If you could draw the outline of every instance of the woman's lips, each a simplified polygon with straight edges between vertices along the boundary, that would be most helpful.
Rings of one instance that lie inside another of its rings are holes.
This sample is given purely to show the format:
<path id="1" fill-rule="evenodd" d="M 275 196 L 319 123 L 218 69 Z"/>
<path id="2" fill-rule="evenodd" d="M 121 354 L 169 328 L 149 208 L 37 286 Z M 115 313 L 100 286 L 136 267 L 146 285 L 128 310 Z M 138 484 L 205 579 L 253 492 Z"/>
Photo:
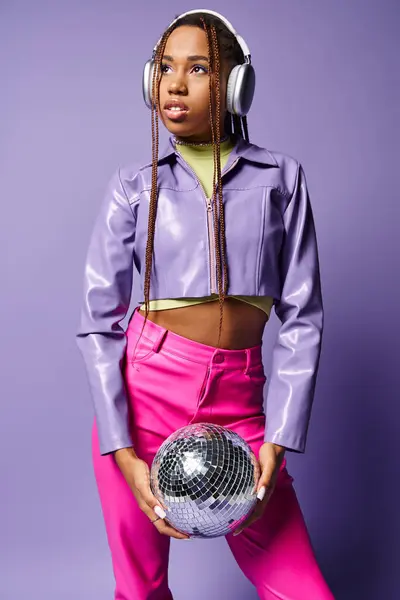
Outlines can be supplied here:
<path id="1" fill-rule="evenodd" d="M 166 108 L 164 111 L 165 115 L 171 120 L 175 122 L 180 122 L 184 121 L 188 112 L 188 109 L 183 109 L 179 108 L 177 111 L 177 109 Z"/>

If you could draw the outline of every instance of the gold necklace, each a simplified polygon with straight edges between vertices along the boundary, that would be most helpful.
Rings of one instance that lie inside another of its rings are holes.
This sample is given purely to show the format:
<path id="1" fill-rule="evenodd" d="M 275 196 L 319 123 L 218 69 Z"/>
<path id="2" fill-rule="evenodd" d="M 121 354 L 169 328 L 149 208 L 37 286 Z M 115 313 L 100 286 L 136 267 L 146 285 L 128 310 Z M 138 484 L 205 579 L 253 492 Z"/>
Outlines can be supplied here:
<path id="1" fill-rule="evenodd" d="M 214 142 L 187 142 L 183 140 L 179 139 L 175 136 L 174 136 L 173 140 L 175 144 L 181 145 L 194 146 L 212 146 Z M 220 139 L 220 143 L 222 143 L 228 140 L 229 139 L 229 135 L 225 135 L 224 137 Z"/>

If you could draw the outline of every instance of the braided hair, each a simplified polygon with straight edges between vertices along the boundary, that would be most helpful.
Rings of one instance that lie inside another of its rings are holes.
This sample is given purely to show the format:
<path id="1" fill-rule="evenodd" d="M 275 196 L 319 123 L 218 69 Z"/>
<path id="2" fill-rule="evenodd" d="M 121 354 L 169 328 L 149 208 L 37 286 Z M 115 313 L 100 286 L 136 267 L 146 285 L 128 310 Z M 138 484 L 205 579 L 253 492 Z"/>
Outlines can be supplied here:
<path id="1" fill-rule="evenodd" d="M 148 233 L 145 256 L 144 298 L 145 302 L 145 320 L 142 327 L 143 331 L 149 312 L 150 284 L 154 243 L 154 239 L 157 205 L 157 178 L 159 135 L 157 106 L 159 106 L 159 84 L 161 76 L 161 62 L 169 35 L 179 26 L 188 25 L 202 28 L 206 31 L 209 60 L 209 109 L 212 138 L 214 165 L 212 205 L 213 203 L 214 226 L 220 319 L 217 347 L 219 347 L 222 329 L 223 315 L 223 305 L 228 287 L 228 268 L 226 256 L 225 224 L 222 191 L 220 152 L 221 93 L 220 84 L 221 63 L 220 57 L 227 62 L 230 68 L 245 61 L 243 52 L 235 37 L 220 19 L 206 13 L 197 13 L 183 17 L 177 21 L 165 31 L 158 46 L 154 60 L 154 65 L 152 83 L 151 129 L 152 133 L 152 176 L 148 224 Z M 224 122 L 224 131 L 229 135 L 239 136 L 249 141 L 247 122 L 246 116 L 231 115 L 227 112 Z M 216 185 L 218 181 L 218 208 L 216 204 Z M 212 83 L 211 73 L 214 73 L 214 87 Z M 212 107 L 215 106 L 215 115 Z"/>

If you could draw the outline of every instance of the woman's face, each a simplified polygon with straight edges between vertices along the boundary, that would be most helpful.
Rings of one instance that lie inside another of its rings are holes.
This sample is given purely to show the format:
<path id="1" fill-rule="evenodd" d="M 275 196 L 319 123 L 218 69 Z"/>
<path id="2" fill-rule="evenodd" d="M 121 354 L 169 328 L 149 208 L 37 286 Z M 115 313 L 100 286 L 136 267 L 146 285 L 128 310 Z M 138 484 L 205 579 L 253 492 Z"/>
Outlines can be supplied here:
<path id="1" fill-rule="evenodd" d="M 159 116 L 166 128 L 173 134 L 189 142 L 211 141 L 211 127 L 209 117 L 209 88 L 207 36 L 204 30 L 198 27 L 184 25 L 177 28 L 170 35 L 167 41 L 161 65 L 162 73 L 159 90 Z M 221 137 L 223 133 L 223 124 L 226 111 L 226 86 L 228 71 L 227 66 L 220 57 L 221 115 Z M 170 104 L 182 105 L 183 110 L 179 110 L 168 108 Z M 214 79 L 212 74 L 212 84 Z"/>

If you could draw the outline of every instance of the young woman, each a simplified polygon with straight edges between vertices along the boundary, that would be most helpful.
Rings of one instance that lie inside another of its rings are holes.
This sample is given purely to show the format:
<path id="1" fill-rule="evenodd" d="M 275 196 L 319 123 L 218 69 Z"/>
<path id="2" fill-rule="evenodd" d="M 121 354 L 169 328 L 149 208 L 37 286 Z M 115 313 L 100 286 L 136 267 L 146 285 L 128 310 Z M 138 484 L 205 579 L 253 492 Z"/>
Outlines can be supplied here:
<path id="1" fill-rule="evenodd" d="M 169 525 L 149 486 L 149 467 L 160 444 L 175 430 L 194 421 L 221 424 L 239 433 L 249 443 L 259 460 L 262 474 L 257 491 L 259 500 L 256 510 L 240 528 L 225 537 L 241 570 L 256 587 L 261 599 L 324 600 L 333 598 L 319 569 L 286 464 L 285 452 L 304 452 L 320 354 L 323 318 L 318 256 L 313 218 L 303 168 L 294 158 L 249 143 L 246 116 L 253 98 L 254 74 L 246 44 L 223 17 L 212 11 L 191 11 L 176 19 L 164 33 L 144 71 L 143 92 L 152 116 L 153 161 L 118 170 L 111 181 L 94 228 L 86 261 L 84 299 L 78 343 L 85 359 L 95 410 L 92 441 L 94 466 L 116 578 L 115 600 L 172 600 L 168 582 L 169 538 L 189 539 Z M 263 331 L 273 305 L 282 324 L 273 355 L 273 366 L 265 413 L 262 395 L 265 379 L 261 350 Z M 140 274 L 141 303 L 135 308 L 125 332 L 120 324 L 129 311 L 134 266 Z M 158 116 L 171 134 L 165 151 L 158 157 Z"/>

